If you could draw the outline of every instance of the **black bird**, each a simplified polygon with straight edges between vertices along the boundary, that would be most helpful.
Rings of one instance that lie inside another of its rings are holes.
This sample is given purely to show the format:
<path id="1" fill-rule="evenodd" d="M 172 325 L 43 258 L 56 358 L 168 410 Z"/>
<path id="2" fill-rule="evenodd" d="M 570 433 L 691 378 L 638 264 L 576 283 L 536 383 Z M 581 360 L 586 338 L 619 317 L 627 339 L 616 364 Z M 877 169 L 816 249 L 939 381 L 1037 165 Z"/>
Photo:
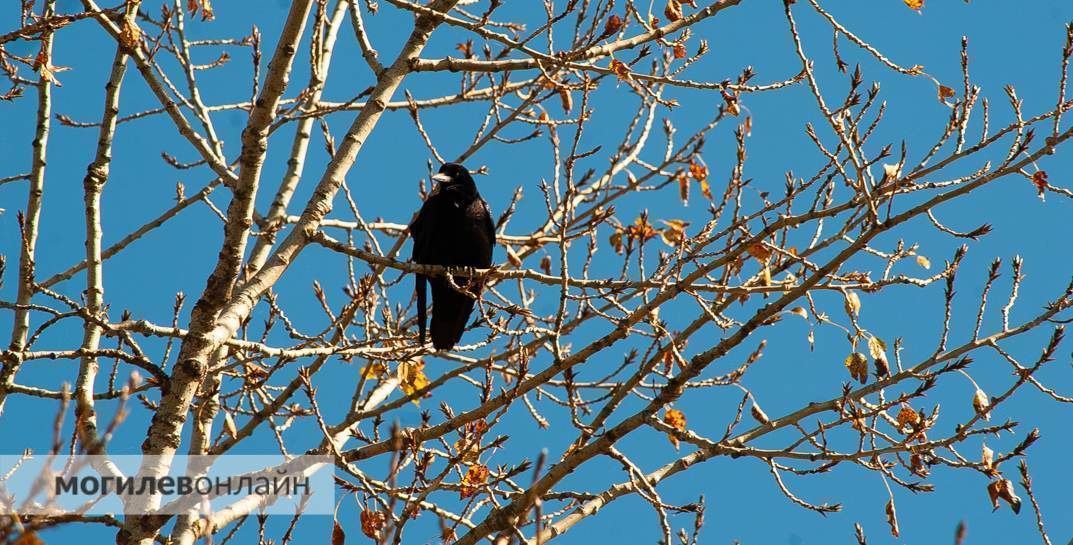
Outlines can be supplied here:
<path id="1" fill-rule="evenodd" d="M 475 183 L 467 169 L 460 164 L 446 163 L 432 179 L 439 183 L 427 197 L 419 213 L 409 228 L 414 242 L 412 258 L 416 264 L 486 268 L 491 266 L 495 234 L 489 206 L 480 196 Z M 426 283 L 431 284 L 433 307 L 430 331 L 434 347 L 439 350 L 450 349 L 459 341 L 475 305 L 476 300 L 452 288 L 444 276 L 429 277 L 418 273 L 415 286 L 417 300 L 420 341 L 423 346 L 426 338 Z M 455 277 L 456 284 L 475 294 L 480 294 L 480 280 Z"/>

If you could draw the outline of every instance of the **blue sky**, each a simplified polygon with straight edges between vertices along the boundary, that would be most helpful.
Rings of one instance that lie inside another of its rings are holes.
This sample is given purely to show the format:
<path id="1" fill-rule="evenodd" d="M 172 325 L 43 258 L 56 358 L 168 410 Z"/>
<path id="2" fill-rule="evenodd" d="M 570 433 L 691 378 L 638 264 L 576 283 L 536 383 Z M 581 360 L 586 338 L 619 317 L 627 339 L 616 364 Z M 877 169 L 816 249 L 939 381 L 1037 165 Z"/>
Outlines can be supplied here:
<path id="1" fill-rule="evenodd" d="M 883 510 L 887 495 L 878 477 L 847 465 L 823 476 L 787 479 L 796 493 L 812 502 L 842 502 L 844 511 L 824 517 L 792 505 L 779 493 L 764 464 L 753 460 L 716 459 L 661 485 L 664 501 L 684 503 L 707 496 L 705 542 L 802 545 L 852 542 L 853 523 L 860 520 L 872 543 L 941 543 L 951 540 L 958 520 L 969 522 L 969 544 L 1030 542 L 1038 538 L 1030 509 L 1015 517 L 1007 508 L 992 513 L 981 474 L 937 468 L 930 479 L 937 492 L 917 495 L 895 489 L 902 538 L 889 536 Z M 973 79 L 991 101 L 992 129 L 1012 121 L 1003 86 L 1014 85 L 1029 116 L 1054 108 L 1064 23 L 1073 19 L 1073 5 L 1062 1 L 1003 2 L 932 0 L 919 15 L 898 0 L 844 1 L 823 2 L 841 22 L 903 66 L 923 65 L 937 80 L 960 90 L 960 39 L 968 36 Z M 1024 256 L 1026 280 L 1012 322 L 1027 318 L 1061 291 L 1073 271 L 1068 240 L 1073 203 L 1053 195 L 1043 204 L 1027 181 L 1010 177 L 936 211 L 946 224 L 963 231 L 990 222 L 995 231 L 971 247 L 959 278 L 953 343 L 971 333 L 976 298 L 991 259 Z M 184 290 L 192 306 L 219 250 L 220 222 L 206 206 L 193 206 L 163 228 L 106 262 L 105 288 L 113 320 L 123 308 L 154 323 L 167 324 L 175 292 Z M 191 194 L 210 180 L 206 170 L 174 171 L 159 158 L 162 150 L 188 162 L 196 157 L 165 117 L 157 116 L 120 126 L 111 177 L 104 191 L 104 241 L 107 246 L 172 205 L 177 181 Z M 832 327 L 816 329 L 816 351 L 809 351 L 802 322 L 789 320 L 763 332 L 769 347 L 746 381 L 770 416 L 784 414 L 808 402 L 836 397 L 847 377 L 841 363 L 848 349 L 844 335 Z M 786 79 L 800 71 L 779 1 L 747 0 L 696 28 L 691 44 L 706 38 L 713 52 L 684 75 L 693 80 L 721 81 L 752 65 L 758 84 Z M 364 216 L 404 223 L 420 203 L 416 192 L 429 155 L 405 112 L 389 112 L 363 150 L 347 179 Z M 996 451 L 1011 448 L 1034 425 L 1044 435 L 1028 456 L 1053 542 L 1064 543 L 1073 537 L 1070 410 L 1027 388 L 994 415 L 1022 422 L 1017 435 L 986 439 Z M 808 177 L 823 162 L 802 130 L 809 121 L 829 137 L 805 86 L 742 98 L 754 118 L 745 173 L 759 190 L 781 191 L 786 170 Z M 92 155 L 97 132 L 53 124 L 37 270 L 44 277 L 67 268 L 83 251 L 82 178 Z M 941 133 L 949 114 L 930 79 L 893 74 L 842 39 L 841 52 L 849 64 L 860 62 L 867 81 L 880 81 L 888 109 L 871 147 L 906 141 L 911 159 L 920 157 Z M 86 121 L 97 120 L 113 43 L 95 23 L 83 20 L 57 36 L 54 64 L 73 68 L 58 75 L 64 86 L 55 90 L 54 111 Z M 478 181 L 493 210 L 502 210 L 518 186 L 526 195 L 509 232 L 525 234 L 544 218 L 539 180 L 551 178 L 546 138 L 518 146 L 488 146 L 468 162 L 471 169 L 485 164 L 491 173 Z M 904 338 L 906 362 L 933 351 L 942 309 L 942 287 L 924 289 L 902 288 L 863 298 L 862 323 L 882 339 Z M 316 278 L 338 307 L 346 274 L 340 257 L 309 247 L 275 291 L 293 319 L 311 331 L 326 323 L 309 287 Z M 561 543 L 654 542 L 659 538 L 655 514 L 643 501 L 624 498 L 561 538 Z M 215 22 L 188 24 L 192 39 L 238 36 L 257 24 L 269 56 L 288 2 L 217 0 Z M 3 454 L 47 449 L 53 404 L 20 396 L 10 399 L 0 429 Z M 35 102 L 29 89 L 25 98 L 0 105 L 0 177 L 28 171 Z M 639 100 L 622 86 L 607 80 L 594 95 L 595 114 L 582 146 L 613 148 Z M 492 461 L 513 464 L 547 446 L 555 459 L 574 437 L 566 421 L 542 431 L 523 412 L 513 411 L 507 421 L 512 441 Z M 481 105 L 432 110 L 421 117 L 444 156 L 455 156 L 467 146 L 485 111 Z M 833 69 L 830 28 L 800 0 L 794 10 L 828 97 L 841 96 L 847 81 Z M 343 30 L 325 94 L 326 100 L 345 101 L 373 82 L 346 25 Z M 697 433 L 719 436 L 741 393 L 728 389 L 689 393 L 679 404 Z M 0 299 L 13 301 L 18 245 L 15 211 L 25 207 L 25 184 L 0 185 L 0 252 L 10 259 Z M 249 94 L 248 51 L 235 49 L 228 68 L 200 74 L 203 96 L 209 104 L 244 100 Z M 623 201 L 618 216 L 627 222 L 645 208 L 656 218 L 684 218 L 701 224 L 707 214 L 697 194 L 686 209 L 672 189 Z M 721 99 L 717 93 L 672 88 L 665 94 L 682 105 L 668 114 L 683 136 L 709 119 Z M 356 375 L 355 366 L 333 360 L 317 378 L 323 408 L 336 417 L 344 412 Z M 916 243 L 937 267 L 963 242 L 936 233 L 924 220 L 878 242 L 889 248 L 900 238 Z M 931 394 L 925 405 L 942 404 L 942 425 L 949 426 L 970 414 L 971 384 L 953 376 Z M 384 6 L 367 22 L 382 59 L 394 58 L 410 19 Z M 649 471 L 677 455 L 662 435 L 647 430 L 624 440 L 620 448 Z M 718 190 L 733 166 L 733 123 L 713 131 L 703 153 Z M 293 124 L 273 134 L 258 204 L 264 210 L 284 169 Z M 25 365 L 17 382 L 54 388 L 77 375 L 76 361 L 41 361 Z M 982 354 L 971 371 L 991 395 L 1010 383 L 1007 365 L 992 354 Z M 456 75 L 416 74 L 404 84 L 418 99 L 448 94 L 458 87 Z M 129 70 L 121 104 L 127 113 L 157 106 L 142 79 Z M 137 452 L 149 414 L 135 410 L 112 446 L 114 452 Z M 230 157 L 236 155 L 245 113 L 230 111 L 213 115 Z M 290 212 L 299 211 L 328 158 L 315 138 L 304 179 Z M 1061 392 L 1073 392 L 1067 347 L 1039 376 Z M 40 348 L 73 347 L 81 339 L 78 324 L 70 322 L 41 337 Z M 1053 184 L 1070 188 L 1068 150 L 1041 161 Z M 1004 346 L 1024 359 L 1032 359 L 1051 331 L 1044 329 Z M 592 461 L 592 491 L 624 479 L 616 463 Z M 544 17 L 538 2 L 508 1 L 502 13 L 535 24 Z M 626 343 L 601 353 L 580 376 L 600 376 L 632 346 Z M 84 536 L 111 540 L 110 530 L 70 527 L 43 535 L 52 543 Z M 435 35 L 424 57 L 451 55 L 460 34 L 447 31 Z M 674 328 L 692 320 L 696 307 L 684 304 L 663 315 Z M 710 327 L 690 341 L 690 354 L 716 343 L 721 332 Z M 607 248 L 597 256 L 596 268 L 613 275 L 619 265 Z M 297 426 L 291 436 L 298 446 L 318 441 L 314 428 Z M 351 540 L 361 540 L 352 506 L 342 510 Z M 244 446 L 250 453 L 274 451 L 268 434 Z M 354 117 L 345 112 L 329 122 L 338 139 Z M 9 1 L 0 11 L 8 29 L 17 21 L 17 4 Z M 417 543 L 428 543 L 432 521 L 406 534 Z M 81 274 L 59 288 L 76 298 L 85 284 Z M 14 41 L 7 48 L 20 55 L 34 55 L 37 45 Z M 720 369 L 729 369 L 760 339 L 731 354 Z M 404 426 L 418 424 L 418 410 L 408 407 L 400 417 Z M 447 389 L 442 396 L 465 395 L 456 408 L 472 403 L 464 389 Z M 1001 301 L 1009 288 L 1009 270 L 995 287 Z M 961 450 L 970 459 L 979 456 L 978 438 Z M 332 217 L 350 219 L 343 199 L 339 199 Z M 451 364 L 430 358 L 428 372 L 436 374 Z M 291 81 L 303 85 L 308 75 L 300 63 Z M 78 9 L 76 0 L 59 0 L 60 13 Z M 10 331 L 11 314 L 0 313 L 0 333 Z M 691 528 L 692 521 L 678 514 L 672 526 Z M 227 195 L 218 190 L 211 199 L 223 209 Z M 906 260 L 894 272 L 920 273 Z M 831 297 L 823 303 L 833 315 L 841 304 Z M 163 346 L 147 343 L 147 351 L 158 359 Z M 876 261 L 860 261 L 862 270 L 881 269 Z M 556 301 L 550 299 L 536 310 L 550 313 Z M 201 51 L 197 62 L 208 62 L 217 54 Z M 602 330 L 583 331 L 576 345 Z M 554 420 L 566 414 L 549 408 L 545 415 Z M 529 131 L 525 126 L 507 134 L 515 138 Z M 440 399 L 432 398 L 422 408 L 435 408 Z M 1006 476 L 1018 480 L 1011 463 Z"/>

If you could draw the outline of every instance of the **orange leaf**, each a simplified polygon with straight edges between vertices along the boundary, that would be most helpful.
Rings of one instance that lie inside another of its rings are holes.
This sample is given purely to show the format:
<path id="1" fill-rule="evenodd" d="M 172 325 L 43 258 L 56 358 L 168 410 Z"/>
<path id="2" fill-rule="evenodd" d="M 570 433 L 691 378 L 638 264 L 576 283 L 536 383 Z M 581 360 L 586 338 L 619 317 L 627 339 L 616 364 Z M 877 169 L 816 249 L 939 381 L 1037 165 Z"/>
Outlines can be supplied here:
<path id="1" fill-rule="evenodd" d="M 386 526 L 386 515 L 381 511 L 374 511 L 369 509 L 361 510 L 360 516 L 362 532 L 368 537 L 376 541 L 380 541 L 380 536 L 381 530 Z"/>
<path id="2" fill-rule="evenodd" d="M 680 2 L 677 0 L 668 0 L 667 4 L 664 11 L 664 15 L 672 22 L 677 21 L 683 17 Z"/>
<path id="3" fill-rule="evenodd" d="M 944 85 L 939 85 L 938 96 L 940 101 L 945 101 L 956 96 L 956 91 L 953 89 Z"/>
<path id="4" fill-rule="evenodd" d="M 708 174 L 708 168 L 704 165 L 692 159 L 689 166 L 689 174 L 694 180 L 701 181 L 707 178 Z"/>
<path id="5" fill-rule="evenodd" d="M 989 496 L 995 510 L 999 509 L 999 499 L 1008 503 L 1015 514 L 1019 513 L 1021 505 L 1021 500 L 1014 492 L 1013 483 L 1008 479 L 997 479 L 989 484 L 987 488 Z"/>
<path id="6" fill-rule="evenodd" d="M 617 33 L 623 27 L 623 20 L 616 14 L 612 14 L 605 23 L 605 27 L 603 33 L 603 37 L 605 38 Z"/>
<path id="7" fill-rule="evenodd" d="M 756 243 L 747 248 L 748 253 L 759 262 L 766 263 L 772 255 L 772 251 L 767 248 L 763 243 Z"/>
<path id="8" fill-rule="evenodd" d="M 58 87 L 63 87 L 56 77 L 56 74 L 65 71 L 70 70 L 70 67 L 62 66 L 58 66 L 51 64 L 50 60 L 43 50 L 35 57 L 34 65 L 34 69 L 39 72 L 41 79 Z"/>
<path id="9" fill-rule="evenodd" d="M 656 236 L 659 232 L 647 221 L 647 214 L 643 214 L 635 220 L 634 224 L 625 228 L 627 239 L 636 240 L 642 243 L 646 242 Z"/>
<path id="10" fill-rule="evenodd" d="M 1048 181 L 1048 175 L 1046 171 L 1040 170 L 1033 174 L 1031 181 L 1036 186 L 1040 199 L 1044 199 L 1046 190 L 1050 187 Z"/>
<path id="11" fill-rule="evenodd" d="M 340 524 L 336 521 L 334 524 L 331 539 L 331 545 L 344 545 L 346 537 L 344 532 Z"/>
<path id="12" fill-rule="evenodd" d="M 558 93 L 560 97 L 561 105 L 564 112 L 569 112 L 572 110 L 573 102 L 572 96 L 569 90 L 564 87 L 558 88 Z"/>
<path id="13" fill-rule="evenodd" d="M 13 545 L 44 545 L 44 541 L 40 539 L 36 532 L 30 531 L 21 534 L 13 543 Z"/>
<path id="14" fill-rule="evenodd" d="M 888 523 L 890 526 L 892 535 L 897 538 L 899 535 L 899 530 L 895 507 L 893 499 L 889 499 L 885 510 L 887 517 Z"/>
<path id="15" fill-rule="evenodd" d="M 463 479 L 460 491 L 460 495 L 462 499 L 472 496 L 478 492 L 480 486 L 484 485 L 487 481 L 490 474 L 489 469 L 483 465 L 471 465 Z"/>
<path id="16" fill-rule="evenodd" d="M 663 422 L 669 426 L 679 431 L 684 432 L 686 429 L 686 418 L 683 412 L 672 408 L 667 408 L 663 416 Z M 674 435 L 668 434 L 668 437 L 676 449 L 679 447 L 679 441 Z"/>
<path id="17" fill-rule="evenodd" d="M 551 265 L 552 267 L 551 257 L 545 254 L 541 259 L 539 266 L 544 273 L 550 275 L 551 273 Z"/>
<path id="18" fill-rule="evenodd" d="M 609 236 L 609 243 L 617 254 L 622 254 L 623 250 L 623 240 L 622 231 L 617 230 Z"/>
<path id="19" fill-rule="evenodd" d="M 738 103 L 738 96 L 729 93 L 725 90 L 720 90 L 721 94 L 726 104 L 728 113 L 729 113 L 733 116 L 738 116 L 740 113 L 740 107 Z"/>
<path id="20" fill-rule="evenodd" d="M 473 58 L 473 40 L 468 40 L 463 43 L 458 43 L 455 47 L 455 49 L 461 52 L 464 58 Z"/>
<path id="21" fill-rule="evenodd" d="M 915 429 L 919 426 L 922 420 L 918 412 L 907 406 L 903 406 L 899 411 L 897 418 L 897 422 L 903 429 L 907 427 Z"/>

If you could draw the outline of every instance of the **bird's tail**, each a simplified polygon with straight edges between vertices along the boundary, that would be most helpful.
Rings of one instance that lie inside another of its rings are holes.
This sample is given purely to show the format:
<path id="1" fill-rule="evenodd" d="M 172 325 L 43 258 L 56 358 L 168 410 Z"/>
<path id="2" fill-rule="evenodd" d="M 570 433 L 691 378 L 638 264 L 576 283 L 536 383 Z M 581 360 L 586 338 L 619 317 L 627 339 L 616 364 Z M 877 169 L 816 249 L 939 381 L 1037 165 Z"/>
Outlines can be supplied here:
<path id="1" fill-rule="evenodd" d="M 431 279 L 433 300 L 433 309 L 430 330 L 433 345 L 438 350 L 447 350 L 453 348 L 461 338 L 475 304 L 475 300 L 452 288 L 444 279 Z"/>

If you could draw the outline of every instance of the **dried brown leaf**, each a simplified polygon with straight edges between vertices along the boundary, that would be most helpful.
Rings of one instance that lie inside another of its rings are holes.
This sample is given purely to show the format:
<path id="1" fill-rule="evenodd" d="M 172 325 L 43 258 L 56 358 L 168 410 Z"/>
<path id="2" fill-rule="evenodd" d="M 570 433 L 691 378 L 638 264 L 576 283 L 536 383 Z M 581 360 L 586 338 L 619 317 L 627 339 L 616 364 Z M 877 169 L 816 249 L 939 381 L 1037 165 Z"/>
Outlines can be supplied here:
<path id="1" fill-rule="evenodd" d="M 900 535 L 897 518 L 895 507 L 893 499 L 889 499 L 886 505 L 885 511 L 887 516 L 887 520 L 891 530 L 891 534 L 896 538 Z"/>

